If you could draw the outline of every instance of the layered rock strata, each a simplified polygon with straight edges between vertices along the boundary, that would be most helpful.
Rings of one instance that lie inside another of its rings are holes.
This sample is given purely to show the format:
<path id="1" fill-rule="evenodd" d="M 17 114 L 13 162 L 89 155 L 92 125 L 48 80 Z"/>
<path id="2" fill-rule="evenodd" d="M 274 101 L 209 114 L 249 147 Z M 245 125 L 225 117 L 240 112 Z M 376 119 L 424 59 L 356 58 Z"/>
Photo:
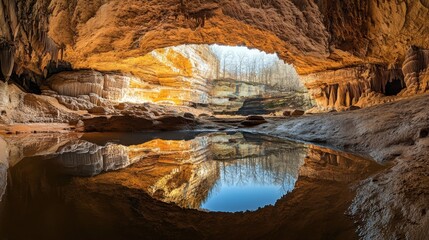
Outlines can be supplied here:
<path id="1" fill-rule="evenodd" d="M 270 114 L 286 108 L 308 110 L 312 105 L 310 97 L 306 92 L 290 91 L 283 91 L 267 84 L 255 83 L 233 80 L 235 79 L 219 79 L 211 81 L 210 97 L 211 95 L 209 107 L 215 114 L 245 115 L 260 114 Z"/>

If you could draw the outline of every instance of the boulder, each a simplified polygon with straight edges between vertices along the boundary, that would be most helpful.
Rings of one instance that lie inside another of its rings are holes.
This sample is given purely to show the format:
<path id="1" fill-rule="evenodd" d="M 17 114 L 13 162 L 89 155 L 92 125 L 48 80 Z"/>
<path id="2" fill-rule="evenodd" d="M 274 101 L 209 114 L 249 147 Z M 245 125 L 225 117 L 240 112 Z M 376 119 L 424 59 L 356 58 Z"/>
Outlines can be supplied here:
<path id="1" fill-rule="evenodd" d="M 127 108 L 129 106 L 125 103 L 119 103 L 119 104 L 114 106 L 115 108 L 115 109 L 119 110 L 123 110 Z"/>
<path id="2" fill-rule="evenodd" d="M 285 111 L 283 111 L 282 115 L 286 117 L 291 115 L 291 112 L 293 111 L 287 110 Z"/>
<path id="3" fill-rule="evenodd" d="M 290 115 L 293 116 L 300 116 L 304 115 L 305 112 L 302 110 L 298 110 L 296 109 L 292 111 Z"/>
<path id="4" fill-rule="evenodd" d="M 59 95 L 55 97 L 57 99 L 59 103 L 63 105 L 69 109 L 76 111 L 81 110 L 88 110 L 96 106 L 89 101 L 83 98 L 79 98 L 66 96 Z"/>
<path id="5" fill-rule="evenodd" d="M 191 119 L 195 119 L 195 116 L 191 113 L 186 112 L 186 114 L 185 112 L 183 116 L 186 118 Z"/>
<path id="6" fill-rule="evenodd" d="M 88 110 L 89 113 L 98 115 L 102 115 L 107 113 L 106 109 L 102 107 L 98 106 L 96 106 Z"/>

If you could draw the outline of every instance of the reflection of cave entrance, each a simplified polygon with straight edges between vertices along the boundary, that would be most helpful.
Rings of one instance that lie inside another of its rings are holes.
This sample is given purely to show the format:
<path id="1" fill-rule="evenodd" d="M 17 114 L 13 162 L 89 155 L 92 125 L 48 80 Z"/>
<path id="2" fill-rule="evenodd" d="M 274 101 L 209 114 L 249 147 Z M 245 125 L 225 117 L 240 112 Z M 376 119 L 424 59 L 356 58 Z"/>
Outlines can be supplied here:
<path id="1" fill-rule="evenodd" d="M 398 94 L 404 87 L 403 81 L 401 79 L 395 78 L 396 79 L 392 79 L 386 83 L 385 88 L 385 95 L 388 96 L 393 96 Z"/>

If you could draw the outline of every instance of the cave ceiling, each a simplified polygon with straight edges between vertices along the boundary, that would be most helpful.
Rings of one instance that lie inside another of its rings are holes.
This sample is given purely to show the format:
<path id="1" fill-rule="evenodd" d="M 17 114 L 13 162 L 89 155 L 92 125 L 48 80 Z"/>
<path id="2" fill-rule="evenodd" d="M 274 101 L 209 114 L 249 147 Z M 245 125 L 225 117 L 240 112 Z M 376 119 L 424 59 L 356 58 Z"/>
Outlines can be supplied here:
<path id="1" fill-rule="evenodd" d="M 2 0 L 0 11 L 4 14 L 0 20 L 2 40 L 15 45 L 16 53 L 17 74 L 27 69 L 40 74 L 50 59 L 63 58 L 77 68 L 91 68 L 104 71 L 114 71 L 130 72 L 139 67 L 143 56 L 154 49 L 183 44 L 215 43 L 229 45 L 242 45 L 263 50 L 270 53 L 275 52 L 287 62 L 294 64 L 300 74 L 308 74 L 333 69 L 338 69 L 368 63 L 391 65 L 402 63 L 408 48 L 413 45 L 423 48 L 429 48 L 429 21 L 427 21 L 429 1 L 425 0 L 391 1 L 376 1 L 362 0 L 356 1 L 301 0 L 242 0 L 238 1 L 220 0 L 155 0 L 151 1 L 119 0 L 26 0 L 20 1 Z"/>

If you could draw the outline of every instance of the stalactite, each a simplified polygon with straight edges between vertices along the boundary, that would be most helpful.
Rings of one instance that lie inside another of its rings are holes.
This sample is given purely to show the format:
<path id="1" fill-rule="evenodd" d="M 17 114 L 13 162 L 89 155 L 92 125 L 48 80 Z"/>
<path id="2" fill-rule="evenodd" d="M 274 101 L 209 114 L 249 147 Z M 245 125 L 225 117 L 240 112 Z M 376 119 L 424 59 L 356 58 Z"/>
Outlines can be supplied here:
<path id="1" fill-rule="evenodd" d="M 53 39 L 48 36 L 47 29 L 47 25 L 46 21 L 40 20 L 42 21 L 34 21 L 32 25 L 28 27 L 28 31 L 29 41 L 31 45 L 31 49 L 37 52 L 42 55 L 48 54 L 52 57 L 50 60 L 55 62 L 58 67 L 59 56 L 61 52 L 61 58 L 63 58 L 63 53 L 65 46 L 64 44 L 57 44 Z"/>
<path id="2" fill-rule="evenodd" d="M 325 100 L 325 106 L 328 106 L 329 104 L 329 94 L 326 92 L 328 88 L 327 86 L 323 92 L 323 96 Z"/>
<path id="3" fill-rule="evenodd" d="M 342 85 L 339 85 L 337 91 L 337 96 L 336 107 L 345 106 L 346 102 L 346 98 L 347 84 L 346 86 Z"/>
<path id="4" fill-rule="evenodd" d="M 57 62 L 56 63 L 58 67 L 58 57 L 60 49 L 59 45 L 54 42 L 48 35 L 46 32 L 42 32 L 40 35 L 39 41 L 42 43 L 43 48 L 43 52 L 51 55 L 51 60 L 55 62 Z"/>
<path id="5" fill-rule="evenodd" d="M 60 60 L 63 61 L 64 53 L 66 47 L 65 44 L 61 44 L 60 49 Z M 57 68 L 58 66 L 58 61 L 57 63 Z"/>
<path id="6" fill-rule="evenodd" d="M 180 5 L 179 9 L 185 17 L 185 19 L 190 19 L 195 20 L 196 24 L 195 28 L 201 27 L 205 27 L 205 20 L 213 16 L 213 11 L 219 7 L 215 4 L 203 4 L 199 2 L 194 1 L 180 0 Z"/>
<path id="7" fill-rule="evenodd" d="M 329 100 L 329 104 L 327 105 L 331 106 L 335 106 L 337 95 L 337 90 L 338 84 L 334 84 L 336 85 L 330 85 L 329 88 L 330 88 L 329 93 L 330 91 Z"/>
<path id="8" fill-rule="evenodd" d="M 0 58 L 1 70 L 6 82 L 7 82 L 12 74 L 15 58 L 14 53 L 15 55 L 15 48 L 13 45 L 3 41 L 0 45 Z"/>
<path id="9" fill-rule="evenodd" d="M 348 107 L 352 105 L 351 97 L 350 96 L 350 92 L 348 88 L 347 88 L 345 100 L 346 107 Z"/>

